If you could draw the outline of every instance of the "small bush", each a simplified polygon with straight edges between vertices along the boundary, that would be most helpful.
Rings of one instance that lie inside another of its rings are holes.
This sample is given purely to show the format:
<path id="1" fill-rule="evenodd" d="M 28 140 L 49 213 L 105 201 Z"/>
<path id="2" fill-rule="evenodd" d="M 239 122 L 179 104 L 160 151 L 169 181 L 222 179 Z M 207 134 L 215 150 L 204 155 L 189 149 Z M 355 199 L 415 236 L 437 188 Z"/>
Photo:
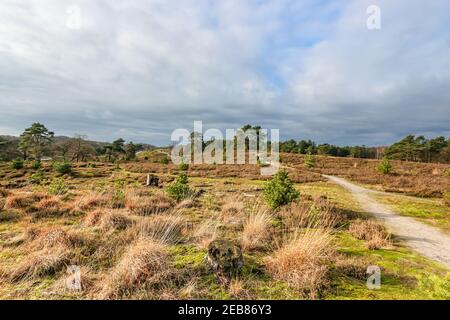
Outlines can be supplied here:
<path id="1" fill-rule="evenodd" d="M 35 173 L 30 176 L 30 182 L 34 184 L 40 184 L 43 180 L 44 178 L 41 170 L 37 170 Z"/>
<path id="2" fill-rule="evenodd" d="M 67 194 L 68 190 L 68 188 L 64 180 L 65 179 L 58 178 L 53 180 L 52 181 L 48 187 L 48 193 L 52 194 L 53 195 L 63 195 Z"/>
<path id="3" fill-rule="evenodd" d="M 307 168 L 311 168 L 315 167 L 316 161 L 315 162 L 315 157 L 310 153 L 308 153 L 305 157 L 304 163 Z"/>
<path id="4" fill-rule="evenodd" d="M 445 171 L 444 175 L 445 173 L 445 175 L 450 177 L 450 168 L 449 168 Z"/>
<path id="5" fill-rule="evenodd" d="M 58 162 L 54 164 L 54 170 L 60 174 L 67 174 L 71 172 L 72 171 L 72 167 L 70 163 L 65 161 L 63 162 Z"/>
<path id="6" fill-rule="evenodd" d="M 34 161 L 31 165 L 32 169 L 36 170 L 40 170 L 42 166 L 42 165 L 40 161 Z"/>
<path id="7" fill-rule="evenodd" d="M 18 158 L 14 160 L 11 163 L 11 168 L 15 170 L 22 169 L 24 167 L 24 163 L 22 159 Z"/>
<path id="8" fill-rule="evenodd" d="M 189 167 L 189 164 L 183 162 L 179 164 L 178 169 L 181 171 L 188 171 Z"/>
<path id="9" fill-rule="evenodd" d="M 168 157 L 163 157 L 160 161 L 161 164 L 165 164 L 165 165 L 169 164 L 170 161 Z"/>
<path id="10" fill-rule="evenodd" d="M 270 207 L 274 209 L 279 207 L 290 203 L 295 200 L 299 197 L 299 193 L 294 187 L 292 182 L 289 178 L 287 172 L 283 170 L 277 173 L 273 179 L 266 185 L 263 192 L 265 200 L 266 200 Z"/>
<path id="11" fill-rule="evenodd" d="M 166 192 L 169 197 L 177 201 L 180 201 L 189 197 L 192 196 L 193 192 L 190 188 L 188 184 L 188 179 L 187 175 L 183 173 L 179 175 L 175 183 L 171 184 L 167 189 Z"/>
<path id="12" fill-rule="evenodd" d="M 392 164 L 390 163 L 389 159 L 385 158 L 380 162 L 380 163 L 377 168 L 378 172 L 385 175 L 391 174 L 393 170 Z"/>

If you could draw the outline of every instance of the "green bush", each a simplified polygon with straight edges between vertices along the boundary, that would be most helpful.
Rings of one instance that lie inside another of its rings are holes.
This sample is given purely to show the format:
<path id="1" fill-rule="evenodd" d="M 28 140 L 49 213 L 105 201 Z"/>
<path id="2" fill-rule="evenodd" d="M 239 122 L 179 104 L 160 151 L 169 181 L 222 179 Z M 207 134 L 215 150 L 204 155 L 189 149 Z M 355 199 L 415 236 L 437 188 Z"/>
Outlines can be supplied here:
<path id="1" fill-rule="evenodd" d="M 14 159 L 11 163 L 11 168 L 16 170 L 21 169 L 24 167 L 24 161 L 22 159 L 18 158 L 16 159 Z"/>
<path id="2" fill-rule="evenodd" d="M 54 195 L 63 195 L 67 194 L 68 190 L 68 188 L 63 178 L 57 178 L 53 180 L 52 181 L 48 187 L 48 193 Z"/>
<path id="3" fill-rule="evenodd" d="M 179 175 L 174 183 L 168 186 L 166 192 L 169 197 L 177 201 L 180 201 L 191 196 L 193 193 L 188 184 L 188 178 L 186 174 L 183 173 Z"/>
<path id="4" fill-rule="evenodd" d="M 70 162 L 65 161 L 63 162 L 56 162 L 53 167 L 55 171 L 59 173 L 60 174 L 67 174 L 71 172 L 72 171 L 72 167 Z"/>
<path id="5" fill-rule="evenodd" d="M 189 164 L 183 162 L 178 165 L 178 169 L 181 171 L 188 171 L 189 168 Z"/>
<path id="6" fill-rule="evenodd" d="M 163 157 L 160 161 L 161 164 L 167 164 L 165 165 L 169 164 L 170 161 L 168 157 Z"/>
<path id="7" fill-rule="evenodd" d="M 39 161 L 34 161 L 31 165 L 32 169 L 36 170 L 40 170 L 42 165 L 41 166 L 41 162 Z"/>
<path id="8" fill-rule="evenodd" d="M 450 176 L 450 168 L 448 168 L 445 172 L 444 174 L 447 176 Z"/>
<path id="9" fill-rule="evenodd" d="M 304 163 L 307 168 L 311 168 L 315 167 L 316 161 L 315 162 L 315 157 L 310 153 L 309 153 L 305 156 Z"/>
<path id="10" fill-rule="evenodd" d="M 390 159 L 384 158 L 383 159 L 380 163 L 377 168 L 378 172 L 379 172 L 386 175 L 391 174 L 393 170 L 393 167 L 389 160 Z"/>
<path id="11" fill-rule="evenodd" d="M 35 173 L 31 175 L 30 179 L 31 183 L 38 184 L 40 184 L 43 180 L 44 178 L 41 170 L 39 168 Z"/>
<path id="12" fill-rule="evenodd" d="M 290 203 L 295 200 L 299 197 L 299 192 L 295 189 L 291 180 L 290 180 L 286 171 L 282 170 L 283 171 L 278 172 L 272 180 L 267 183 L 263 191 L 264 197 L 270 207 L 274 209 L 279 207 Z"/>

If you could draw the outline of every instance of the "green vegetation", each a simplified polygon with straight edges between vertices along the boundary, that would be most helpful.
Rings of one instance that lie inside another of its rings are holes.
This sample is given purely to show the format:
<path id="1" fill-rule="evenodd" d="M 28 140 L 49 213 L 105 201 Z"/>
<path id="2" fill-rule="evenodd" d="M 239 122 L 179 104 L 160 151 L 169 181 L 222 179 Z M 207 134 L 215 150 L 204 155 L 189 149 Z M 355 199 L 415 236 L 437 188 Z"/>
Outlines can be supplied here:
<path id="1" fill-rule="evenodd" d="M 310 153 L 308 153 L 305 157 L 304 163 L 307 168 L 311 168 L 315 167 L 316 161 L 315 162 L 315 157 Z"/>
<path id="2" fill-rule="evenodd" d="M 279 207 L 290 203 L 295 200 L 299 197 L 299 192 L 295 189 L 291 180 L 289 179 L 287 171 L 282 170 L 278 172 L 272 180 L 268 182 L 263 191 L 264 198 L 270 207 L 275 209 Z"/>
<path id="3" fill-rule="evenodd" d="M 383 159 L 380 163 L 377 168 L 378 172 L 379 172 L 386 175 L 391 174 L 393 170 L 393 167 L 388 158 L 383 158 Z"/>
<path id="4" fill-rule="evenodd" d="M 24 161 L 22 159 L 18 158 L 16 159 L 14 159 L 11 163 L 11 168 L 15 170 L 22 169 L 24 166 Z"/>
<path id="5" fill-rule="evenodd" d="M 177 201 L 180 201 L 187 198 L 193 194 L 193 192 L 190 188 L 188 182 L 188 178 L 186 174 L 182 173 L 177 177 L 176 181 L 167 187 L 166 192 L 169 197 Z"/>
<path id="6" fill-rule="evenodd" d="M 63 178 L 54 178 L 49 185 L 47 190 L 49 194 L 56 195 L 63 195 L 67 194 L 68 190 L 69 190 Z"/>
<path id="7" fill-rule="evenodd" d="M 66 161 L 62 161 L 64 162 L 58 162 L 54 163 L 53 167 L 56 172 L 62 175 L 71 173 L 72 169 L 71 163 Z"/>

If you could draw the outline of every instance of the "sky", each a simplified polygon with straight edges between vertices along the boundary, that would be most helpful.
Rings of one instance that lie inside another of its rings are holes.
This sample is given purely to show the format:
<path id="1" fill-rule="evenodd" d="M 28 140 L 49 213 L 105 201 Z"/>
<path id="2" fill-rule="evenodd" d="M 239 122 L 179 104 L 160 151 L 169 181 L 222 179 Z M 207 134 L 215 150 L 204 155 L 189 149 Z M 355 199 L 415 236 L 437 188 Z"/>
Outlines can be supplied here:
<path id="1" fill-rule="evenodd" d="M 169 144 L 172 131 L 179 128 L 193 129 L 193 121 L 202 121 L 205 128 L 232 129 L 250 123 L 269 129 L 279 129 L 282 139 L 306 139 L 343 145 L 384 145 L 392 143 L 409 134 L 450 137 L 450 2 L 446 0 L 333 0 L 133 0 L 121 1 L 99 0 L 1 0 L 0 5 L 0 134 L 18 135 L 33 122 L 41 122 L 58 135 L 86 134 L 92 140 L 111 141 L 120 137 L 129 141 L 163 145 Z M 380 8 L 380 29 L 369 29 L 367 9 L 371 4 Z"/>

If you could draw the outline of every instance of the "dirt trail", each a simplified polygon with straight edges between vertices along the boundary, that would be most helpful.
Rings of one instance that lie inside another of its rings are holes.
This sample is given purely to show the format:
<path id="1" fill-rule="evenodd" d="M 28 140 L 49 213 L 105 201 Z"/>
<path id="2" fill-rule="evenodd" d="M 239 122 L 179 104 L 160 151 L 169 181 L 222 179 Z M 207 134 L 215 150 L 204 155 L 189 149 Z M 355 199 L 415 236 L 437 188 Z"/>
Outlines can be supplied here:
<path id="1" fill-rule="evenodd" d="M 439 230 L 430 226 L 424 224 L 412 218 L 401 216 L 397 214 L 387 206 L 380 204 L 369 195 L 374 191 L 366 189 L 349 182 L 344 179 L 332 176 L 323 175 L 328 179 L 352 192 L 364 211 L 368 212 L 376 218 L 383 221 L 389 231 L 414 250 L 422 255 L 434 260 L 442 263 L 450 267 L 450 237 Z"/>

